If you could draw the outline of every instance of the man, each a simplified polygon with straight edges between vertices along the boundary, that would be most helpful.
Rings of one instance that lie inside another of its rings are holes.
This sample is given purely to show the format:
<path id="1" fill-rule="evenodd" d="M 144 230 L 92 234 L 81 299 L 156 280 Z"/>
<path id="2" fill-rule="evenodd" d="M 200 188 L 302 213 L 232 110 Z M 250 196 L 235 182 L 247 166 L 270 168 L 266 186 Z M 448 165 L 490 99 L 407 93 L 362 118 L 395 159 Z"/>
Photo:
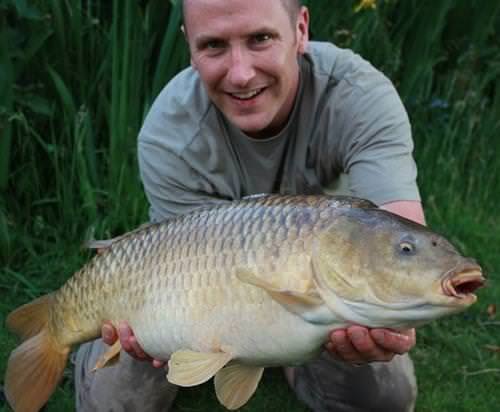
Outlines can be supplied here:
<path id="1" fill-rule="evenodd" d="M 202 205 L 235 199 L 257 193 L 318 193 L 339 182 L 341 174 L 346 175 L 350 193 L 376 202 L 385 209 L 422 223 L 424 219 L 417 188 L 410 127 L 405 111 L 390 81 L 357 55 L 329 44 L 308 42 L 309 12 L 295 0 L 184 0 L 185 35 L 190 48 L 192 65 L 169 83 L 156 100 L 142 128 L 139 139 L 139 156 L 141 175 L 150 204 L 151 220 L 156 221 L 187 212 Z M 299 398 L 315 411 L 408 411 L 413 409 L 416 391 L 411 361 L 406 354 L 415 344 L 415 330 L 398 333 L 383 329 L 371 330 L 358 326 L 333 332 L 321 358 L 304 366 L 286 369 L 287 379 Z M 77 411 L 166 411 L 176 390 L 166 382 L 164 370 L 151 368 L 150 362 L 140 362 L 123 355 L 119 364 L 94 374 L 88 373 L 105 346 L 97 341 L 84 345 L 78 353 L 76 369 Z M 123 323 L 117 330 L 124 349 L 136 358 L 150 360 L 137 343 L 130 328 Z M 103 329 L 104 341 L 109 344 L 118 338 L 116 331 L 108 324 Z M 152 360 L 154 366 L 161 367 L 165 362 Z"/>

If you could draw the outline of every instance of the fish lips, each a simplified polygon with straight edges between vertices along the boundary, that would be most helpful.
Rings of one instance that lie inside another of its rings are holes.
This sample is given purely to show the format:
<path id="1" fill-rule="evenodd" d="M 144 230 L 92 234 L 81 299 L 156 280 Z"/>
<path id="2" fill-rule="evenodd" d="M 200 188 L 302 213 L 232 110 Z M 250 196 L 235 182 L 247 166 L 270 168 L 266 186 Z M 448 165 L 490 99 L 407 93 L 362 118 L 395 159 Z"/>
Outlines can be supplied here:
<path id="1" fill-rule="evenodd" d="M 486 286 L 486 279 L 483 275 L 481 267 L 476 264 L 468 264 L 457 268 L 447 273 L 445 277 L 441 281 L 441 286 L 443 294 L 453 299 L 453 303 L 468 306 L 476 301 L 477 297 L 474 293 L 480 288 Z"/>

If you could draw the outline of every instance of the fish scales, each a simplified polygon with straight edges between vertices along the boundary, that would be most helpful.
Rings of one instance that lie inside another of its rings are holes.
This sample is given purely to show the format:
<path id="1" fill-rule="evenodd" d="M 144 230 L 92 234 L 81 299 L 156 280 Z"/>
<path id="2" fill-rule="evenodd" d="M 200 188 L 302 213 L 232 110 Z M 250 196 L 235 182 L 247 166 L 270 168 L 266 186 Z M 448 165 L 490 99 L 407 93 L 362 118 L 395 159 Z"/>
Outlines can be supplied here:
<path id="1" fill-rule="evenodd" d="M 130 305 L 136 312 L 146 305 L 146 296 L 155 304 L 161 303 L 164 307 L 161 317 L 169 309 L 167 298 L 179 292 L 185 286 L 179 287 L 175 283 L 185 284 L 187 278 L 198 279 L 203 292 L 176 296 L 175 302 L 180 303 L 185 298 L 189 305 L 196 307 L 196 299 L 215 305 L 222 299 L 230 306 L 236 296 L 239 303 L 244 302 L 249 293 L 235 293 L 234 289 L 240 282 L 227 280 L 233 275 L 230 269 L 238 265 L 256 265 L 264 272 L 270 268 L 271 273 L 276 271 L 276 266 L 268 263 L 270 258 L 278 259 L 280 253 L 284 256 L 303 250 L 303 242 L 297 251 L 296 245 L 275 247 L 285 241 L 289 227 L 300 224 L 304 235 L 308 236 L 319 213 L 314 209 L 308 209 L 309 203 L 298 205 L 292 202 L 296 207 L 301 206 L 299 217 L 292 219 L 288 209 L 291 202 L 285 202 L 285 206 L 277 199 L 266 199 L 262 201 L 243 202 L 240 207 L 221 207 L 202 213 L 203 218 L 198 221 L 195 212 L 184 218 L 152 226 L 122 239 L 98 255 L 56 294 L 60 307 L 70 307 L 72 301 L 77 304 L 79 314 L 87 324 L 94 322 L 93 335 L 105 318 L 116 321 L 129 317 Z M 87 330 L 73 314 L 62 316 L 65 320 L 56 320 L 60 325 L 72 318 L 71 324 L 80 324 L 78 330 Z M 169 249 L 161 248 L 162 242 L 168 239 Z M 80 341 L 79 331 L 75 331 L 73 339 Z M 136 315 L 136 321 L 141 323 L 145 320 Z M 112 300 L 113 294 L 118 295 L 119 299 Z M 93 305 L 82 304 L 91 300 Z M 267 228 L 263 233 L 259 227 Z M 208 247 L 202 252 L 204 243 Z M 57 311 L 63 315 L 68 311 Z M 160 292 L 165 298 L 157 297 Z M 60 339 L 66 343 L 67 337 Z M 163 266 L 164 270 L 154 269 Z M 155 286 L 148 289 L 146 285 Z"/>

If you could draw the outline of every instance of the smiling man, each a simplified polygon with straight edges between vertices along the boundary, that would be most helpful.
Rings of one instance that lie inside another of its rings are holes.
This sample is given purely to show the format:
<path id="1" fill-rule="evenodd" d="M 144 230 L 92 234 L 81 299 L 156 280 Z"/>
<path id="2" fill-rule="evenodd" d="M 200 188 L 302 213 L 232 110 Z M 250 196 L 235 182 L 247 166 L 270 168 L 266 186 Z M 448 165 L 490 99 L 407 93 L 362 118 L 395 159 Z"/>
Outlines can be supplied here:
<path id="1" fill-rule="evenodd" d="M 297 0 L 184 0 L 185 33 L 191 55 L 191 66 L 175 77 L 158 96 L 141 130 L 138 147 L 141 175 L 150 204 L 151 220 L 156 221 L 188 212 L 200 206 L 231 200 L 258 193 L 319 193 L 346 181 L 349 193 L 374 201 L 384 208 L 421 223 L 424 219 L 417 186 L 410 126 L 403 105 L 390 81 L 359 56 L 328 43 L 308 42 L 309 13 Z M 407 353 L 415 343 L 415 331 L 369 330 L 359 326 L 333 332 L 320 359 L 300 367 L 286 369 L 287 379 L 299 398 L 315 411 L 412 411 L 415 402 L 416 388 L 412 365 Z M 119 337 L 125 350 L 133 356 L 123 356 L 118 364 L 94 374 L 90 372 L 105 347 L 101 340 L 83 345 L 77 356 L 76 369 L 77 411 L 167 411 L 177 389 L 165 381 L 165 372 L 137 359 L 152 360 L 140 349 L 128 325 L 121 325 L 117 332 L 107 324 L 103 329 L 103 340 L 109 344 Z M 153 366 L 162 367 L 164 362 L 153 360 Z"/>

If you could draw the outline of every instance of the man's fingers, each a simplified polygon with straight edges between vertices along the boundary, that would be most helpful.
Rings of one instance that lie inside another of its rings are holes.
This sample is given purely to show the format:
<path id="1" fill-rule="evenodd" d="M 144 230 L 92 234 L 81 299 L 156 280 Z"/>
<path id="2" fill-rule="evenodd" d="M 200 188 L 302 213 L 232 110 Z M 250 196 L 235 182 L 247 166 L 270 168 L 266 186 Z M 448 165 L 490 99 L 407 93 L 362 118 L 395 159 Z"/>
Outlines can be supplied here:
<path id="1" fill-rule="evenodd" d="M 123 349 L 132 356 L 138 359 L 151 359 L 142 349 L 128 324 L 124 322 L 120 322 L 118 328 L 118 332 L 121 344 Z"/>
<path id="2" fill-rule="evenodd" d="M 377 361 L 389 361 L 394 357 L 394 353 L 383 348 L 377 345 L 370 335 L 369 331 L 365 328 L 353 326 L 347 330 L 347 334 L 350 339 L 353 346 L 358 353 L 360 357 L 364 362 Z"/>
<path id="3" fill-rule="evenodd" d="M 118 326 L 118 333 L 119 337 L 122 347 L 123 350 L 132 355 L 134 354 L 134 350 L 132 346 L 130 341 L 130 337 L 133 336 L 132 332 L 129 326 L 124 322 L 120 322 Z"/>
<path id="4" fill-rule="evenodd" d="M 165 361 L 154 359 L 145 353 L 134 335 L 132 330 L 126 322 L 119 322 L 117 334 L 114 328 L 109 324 L 104 324 L 102 328 L 103 339 L 105 343 L 112 344 L 119 338 L 123 350 L 136 359 L 152 361 L 152 363 L 155 368 L 162 368 L 166 363 Z M 114 340 L 107 339 L 112 336 L 114 333 Z"/>
<path id="5" fill-rule="evenodd" d="M 359 354 L 352 344 L 345 330 L 338 330 L 333 332 L 330 336 L 331 341 L 327 345 L 327 349 L 340 358 L 345 361 L 353 363 L 363 362 Z"/>
<path id="6" fill-rule="evenodd" d="M 386 351 L 401 354 L 407 353 L 416 343 L 416 336 L 415 329 L 411 329 L 400 333 L 393 331 L 385 329 L 373 329 L 370 333 L 372 338 L 378 346 Z"/>
<path id="7" fill-rule="evenodd" d="M 153 359 L 147 355 L 137 341 L 136 337 L 132 335 L 129 339 L 129 342 L 136 356 L 137 357 L 141 359 Z"/>
<path id="8" fill-rule="evenodd" d="M 102 326 L 101 331 L 101 335 L 104 342 L 108 345 L 113 345 L 118 338 L 118 336 L 115 329 L 111 323 L 105 322 Z"/>
<path id="9" fill-rule="evenodd" d="M 155 359 L 153 359 L 152 363 L 153 367 L 157 368 L 161 368 L 165 366 L 166 364 L 166 362 L 161 360 Z"/>
<path id="10" fill-rule="evenodd" d="M 402 354 L 407 352 L 415 345 L 416 335 L 414 329 L 402 332 L 397 332 L 386 329 L 376 329 L 370 330 L 365 327 L 355 325 L 348 328 L 334 331 L 330 335 L 330 340 L 325 348 L 346 362 L 361 364 L 374 361 L 391 361 L 396 354 Z"/>

